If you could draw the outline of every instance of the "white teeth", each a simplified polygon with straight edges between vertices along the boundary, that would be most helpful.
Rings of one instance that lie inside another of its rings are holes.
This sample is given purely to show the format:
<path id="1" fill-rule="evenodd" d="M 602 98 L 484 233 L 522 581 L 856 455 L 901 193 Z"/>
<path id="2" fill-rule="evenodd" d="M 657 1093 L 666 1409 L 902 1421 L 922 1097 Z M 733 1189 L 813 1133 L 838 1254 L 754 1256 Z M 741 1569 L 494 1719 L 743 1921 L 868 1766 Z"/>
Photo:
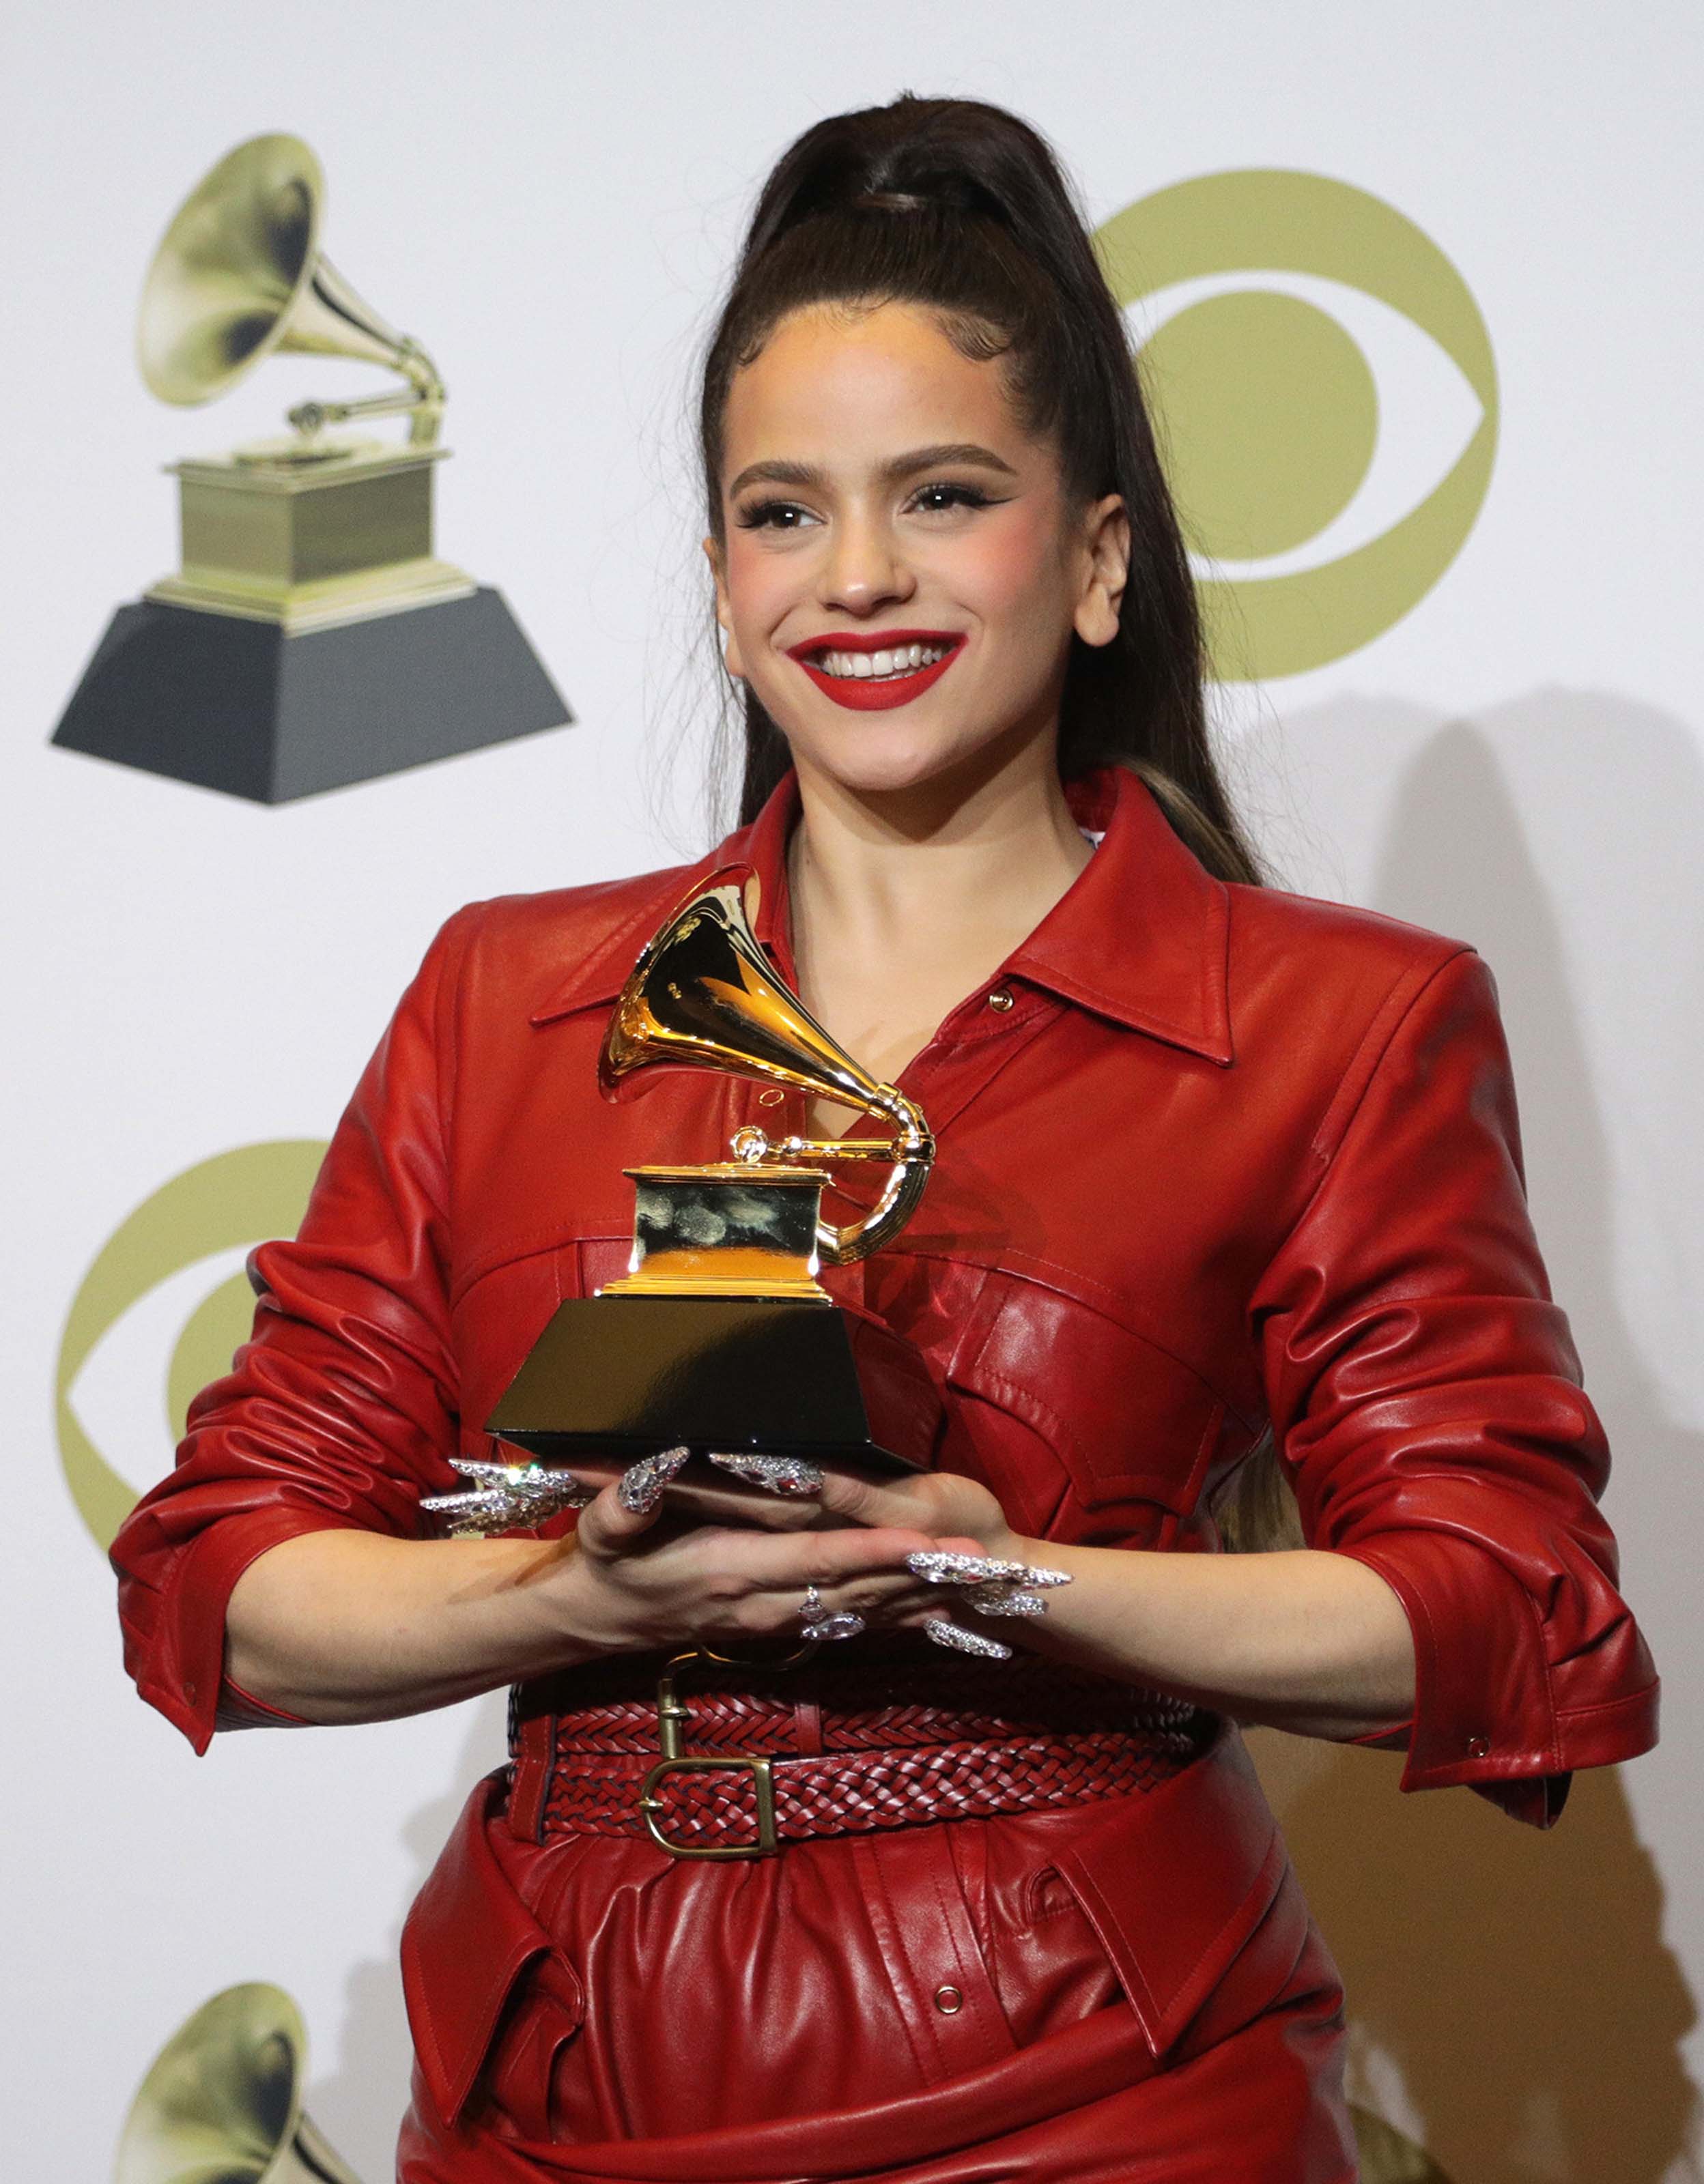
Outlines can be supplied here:
<path id="1" fill-rule="evenodd" d="M 937 662 L 952 649 L 947 644 L 915 643 L 869 653 L 836 650 L 816 655 L 812 664 L 820 671 L 835 678 L 875 679 L 911 673 Z"/>

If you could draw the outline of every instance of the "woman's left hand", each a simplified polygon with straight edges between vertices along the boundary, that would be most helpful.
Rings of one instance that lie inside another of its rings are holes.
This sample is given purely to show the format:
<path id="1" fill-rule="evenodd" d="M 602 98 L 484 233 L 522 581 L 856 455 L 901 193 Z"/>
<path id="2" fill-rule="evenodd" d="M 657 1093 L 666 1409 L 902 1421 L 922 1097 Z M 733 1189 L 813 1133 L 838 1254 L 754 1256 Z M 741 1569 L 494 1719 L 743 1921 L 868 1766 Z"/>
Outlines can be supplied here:
<path id="1" fill-rule="evenodd" d="M 854 1467 L 738 1453 L 692 1462 L 667 1489 L 670 1513 L 675 1521 L 697 1519 L 707 1525 L 748 1525 L 774 1531 L 858 1528 L 902 1529 L 925 1535 L 942 1550 L 940 1574 L 912 1566 L 933 1588 L 926 1601 L 887 1618 L 900 1624 L 936 1626 L 931 1635 L 948 1642 L 941 1626 L 980 1605 L 990 1618 L 1034 1617 L 1042 1613 L 1042 1597 L 1031 1588 L 1065 1581 L 1056 1571 L 1030 1571 L 1026 1552 L 1035 1547 L 1015 1534 L 995 1495 L 976 1480 L 947 1472 L 876 1474 Z M 992 1635 L 965 1639 L 962 1622 L 954 1641 L 974 1651 L 993 1651 Z M 980 1560 L 1003 1567 L 981 1570 Z M 601 1468 L 574 1466 L 578 1474 Z"/>

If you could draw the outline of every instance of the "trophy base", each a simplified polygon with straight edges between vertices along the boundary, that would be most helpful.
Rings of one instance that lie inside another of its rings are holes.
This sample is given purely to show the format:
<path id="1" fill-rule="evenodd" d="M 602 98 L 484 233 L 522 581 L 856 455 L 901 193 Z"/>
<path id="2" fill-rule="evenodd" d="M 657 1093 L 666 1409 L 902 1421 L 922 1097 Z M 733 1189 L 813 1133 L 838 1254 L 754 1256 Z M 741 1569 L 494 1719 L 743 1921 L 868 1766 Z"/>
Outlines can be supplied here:
<path id="1" fill-rule="evenodd" d="M 500 593 L 487 586 L 459 596 L 294 634 L 270 621 L 145 599 L 118 609 L 51 739 L 54 745 L 263 804 L 279 805 L 570 723 L 573 717 Z"/>
<path id="2" fill-rule="evenodd" d="M 926 1468 L 932 1461 L 943 1408 L 939 1390 L 917 1350 L 872 1315 L 803 1300 L 608 1295 L 561 1303 L 486 1424 L 486 1431 L 548 1462 L 598 1454 L 629 1458 L 682 1445 L 698 1453 L 753 1451 L 861 1462 L 886 1470 Z"/>

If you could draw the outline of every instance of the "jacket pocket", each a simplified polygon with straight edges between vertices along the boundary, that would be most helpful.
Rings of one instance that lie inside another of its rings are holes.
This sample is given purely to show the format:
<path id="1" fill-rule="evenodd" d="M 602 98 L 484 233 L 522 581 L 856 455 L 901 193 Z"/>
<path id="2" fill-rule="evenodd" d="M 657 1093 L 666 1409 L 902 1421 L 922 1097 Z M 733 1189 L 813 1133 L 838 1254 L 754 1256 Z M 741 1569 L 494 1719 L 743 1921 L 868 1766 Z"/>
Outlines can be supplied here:
<path id="1" fill-rule="evenodd" d="M 1098 1936 L 1156 2059 L 1174 2048 L 1264 1921 L 1290 1870 L 1286 1847 L 1237 1730 L 1226 1723 L 1210 1751 L 1172 1780 L 1139 1797 L 1118 1800 L 1104 1821 L 1059 1852 L 1053 1864 Z M 1294 1947 L 1284 1954 L 1281 1935 L 1272 1975 L 1275 1990 L 1293 1967 Z"/>
<path id="2" fill-rule="evenodd" d="M 528 2131 L 546 2113 L 554 2053 L 584 2020 L 584 1993 L 578 1975 L 520 1898 L 492 1852 L 486 1831 L 505 1798 L 505 1769 L 478 1783 L 405 1923 L 400 1951 L 405 2000 L 421 2071 L 434 2108 L 447 2126 L 456 2122 L 490 2056 L 494 2070 L 494 2094 Z"/>
<path id="3" fill-rule="evenodd" d="M 978 1468 L 1002 1496 L 1009 1492 L 1042 1523 L 1053 1522 L 1062 1492 L 1092 1521 L 1076 1537 L 1139 1538 L 1144 1544 L 1167 1546 L 1196 1505 L 1219 1444 L 1226 1407 L 1206 1383 L 1181 1361 L 1094 1307 L 1037 1279 L 993 1268 L 986 1273 L 948 1368 L 948 1382 L 959 1397 L 958 1428 L 975 1449 Z"/>

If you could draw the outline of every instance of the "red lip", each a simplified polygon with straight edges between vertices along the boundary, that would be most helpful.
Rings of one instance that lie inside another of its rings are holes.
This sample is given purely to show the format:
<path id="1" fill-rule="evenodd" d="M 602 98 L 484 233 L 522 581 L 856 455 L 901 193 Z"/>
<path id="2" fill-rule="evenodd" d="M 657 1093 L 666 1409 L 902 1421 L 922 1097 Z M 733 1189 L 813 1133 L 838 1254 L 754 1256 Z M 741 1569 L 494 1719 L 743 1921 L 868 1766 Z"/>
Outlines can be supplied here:
<path id="1" fill-rule="evenodd" d="M 814 638 L 789 649 L 789 654 L 817 687 L 847 710 L 888 710 L 911 702 L 940 678 L 964 647 L 963 632 L 941 631 L 884 629 L 854 632 L 836 632 Z M 872 653 L 912 644 L 942 644 L 948 648 L 939 660 L 909 674 L 876 682 L 830 676 L 812 664 L 812 656 L 830 650 Z"/>

